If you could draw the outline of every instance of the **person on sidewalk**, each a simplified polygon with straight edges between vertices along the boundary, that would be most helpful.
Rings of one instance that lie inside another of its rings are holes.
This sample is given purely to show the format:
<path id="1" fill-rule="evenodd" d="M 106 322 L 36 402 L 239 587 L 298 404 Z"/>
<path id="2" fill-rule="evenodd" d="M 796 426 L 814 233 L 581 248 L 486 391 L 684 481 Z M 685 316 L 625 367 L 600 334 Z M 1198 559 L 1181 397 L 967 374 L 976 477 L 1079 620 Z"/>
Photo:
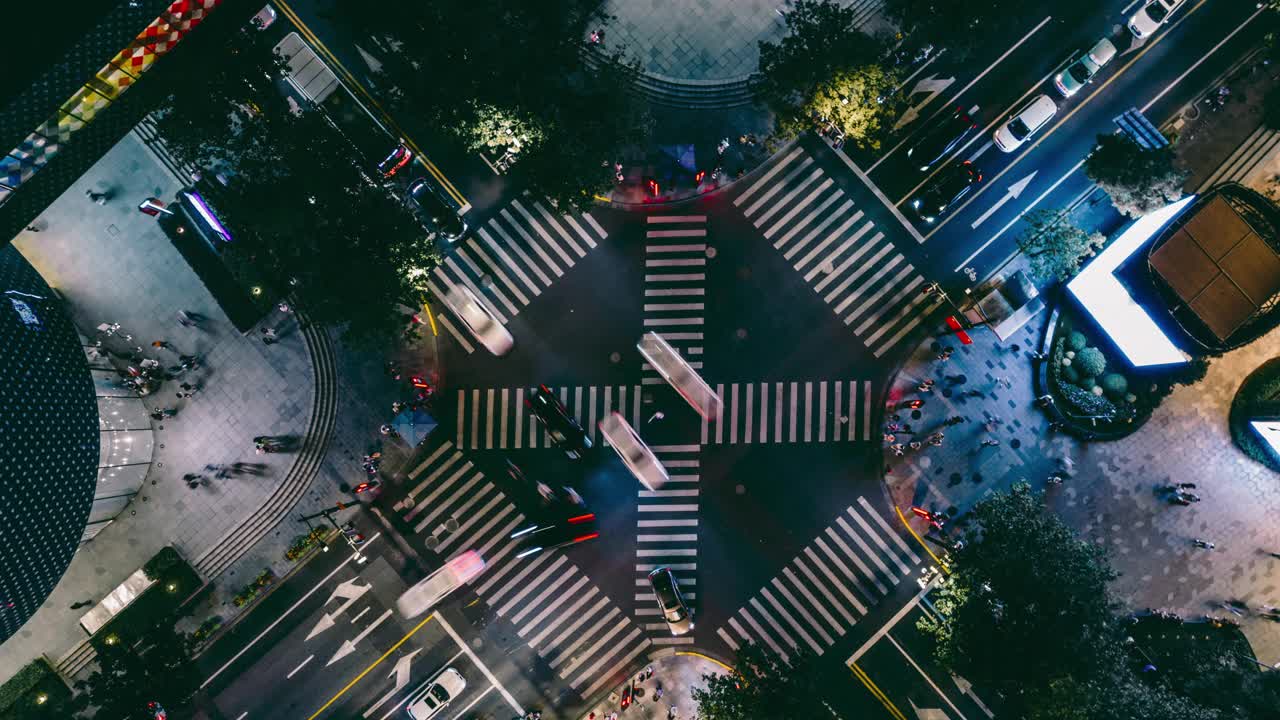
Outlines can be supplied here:
<path id="1" fill-rule="evenodd" d="M 269 345 L 274 344 L 279 340 L 275 329 L 270 327 L 265 327 L 261 329 L 264 344 Z"/>
<path id="2" fill-rule="evenodd" d="M 109 197 L 108 193 L 97 192 L 91 189 L 87 189 L 85 195 L 93 202 L 104 207 Z"/>
<path id="3" fill-rule="evenodd" d="M 1208 550 L 1213 550 L 1217 546 L 1213 543 L 1202 539 L 1197 538 L 1192 540 L 1192 544 L 1197 548 Z"/>

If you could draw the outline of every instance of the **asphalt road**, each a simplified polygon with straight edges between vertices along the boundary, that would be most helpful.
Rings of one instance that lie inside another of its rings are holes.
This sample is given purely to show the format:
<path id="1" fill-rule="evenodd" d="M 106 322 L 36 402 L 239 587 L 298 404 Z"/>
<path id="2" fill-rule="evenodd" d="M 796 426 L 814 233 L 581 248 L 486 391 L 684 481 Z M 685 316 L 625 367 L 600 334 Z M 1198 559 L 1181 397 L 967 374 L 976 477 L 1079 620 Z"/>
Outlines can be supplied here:
<path id="1" fill-rule="evenodd" d="M 330 695 L 382 656 L 382 669 L 415 651 L 411 681 L 373 708 L 392 685 L 386 669 L 372 671 L 324 712 L 373 717 L 450 662 L 493 663 L 501 684 L 519 685 L 536 702 L 572 708 L 609 687 L 651 651 L 691 647 L 727 658 L 743 642 L 763 643 L 784 654 L 807 648 L 831 662 L 831 704 L 847 716 L 983 718 L 983 698 L 930 664 L 927 644 L 915 629 L 920 576 L 932 558 L 886 502 L 880 483 L 881 393 L 897 362 L 950 308 L 921 290 L 934 280 L 958 289 L 966 266 L 985 277 L 1015 252 L 1020 216 L 1031 208 L 1064 208 L 1090 187 L 1079 167 L 1098 134 L 1114 131 L 1113 117 L 1136 107 L 1158 126 L 1191 102 L 1268 29 L 1250 1 L 1190 1 L 1161 32 L 1136 47 L 1121 23 L 1128 3 L 1115 1 L 1104 14 L 1051 17 L 960 65 L 941 54 L 912 78 L 915 120 L 880 155 L 838 154 L 816 138 L 804 137 L 728 188 L 687 203 L 629 211 L 603 207 L 564 216 L 533 195 L 511 192 L 481 161 L 444 152 L 430 159 L 472 203 L 469 236 L 450 248 L 431 281 L 437 295 L 457 284 L 474 291 L 516 340 L 512 354 L 495 359 L 449 314 L 436 313 L 446 390 L 435 407 L 442 426 L 402 476 L 392 479 L 378 507 L 429 567 L 466 549 L 479 549 L 490 565 L 470 589 L 444 606 L 443 617 L 483 648 L 474 661 L 430 622 L 388 656 L 381 655 L 415 627 L 393 614 L 374 627 L 402 586 L 391 565 L 368 565 L 368 612 L 307 640 L 325 610 L 318 591 L 215 681 L 217 705 L 226 717 L 254 717 L 281 703 L 299 709 Z M 905 148 L 934 116 L 955 105 L 973 111 L 981 129 L 953 155 L 982 167 L 984 182 L 933 226 L 908 219 L 907 202 L 927 179 L 905 156 Z M 598 517 L 600 538 L 518 561 L 510 534 L 535 515 L 536 499 L 508 478 L 502 462 L 509 457 L 532 478 L 577 487 Z M 663 332 L 720 395 L 724 414 L 706 422 L 644 365 L 634 343 L 649 330 Z M 614 410 L 626 417 L 667 466 L 672 481 L 656 493 L 640 486 L 596 433 L 596 422 Z M 534 424 L 522 401 L 538 383 L 553 388 L 597 444 L 582 461 L 569 461 Z M 1059 106 L 1055 119 L 1013 154 L 991 146 L 990 131 L 1015 108 L 1043 92 Z M 1052 88 L 1052 75 L 1101 36 L 1113 36 L 1121 53 L 1089 86 L 1067 101 Z M 644 577 L 659 564 L 673 568 L 695 613 L 696 626 L 689 636 L 670 636 Z M 344 66 L 364 62 L 352 38 L 326 23 L 321 4 L 307 3 L 289 15 L 313 27 Z M 503 693 L 476 680 L 477 708 L 502 705 Z M 327 666 L 339 647 L 366 629 L 354 651 Z M 330 582 L 348 582 L 356 571 L 342 568 Z M 430 129 L 409 128 L 427 143 Z"/>

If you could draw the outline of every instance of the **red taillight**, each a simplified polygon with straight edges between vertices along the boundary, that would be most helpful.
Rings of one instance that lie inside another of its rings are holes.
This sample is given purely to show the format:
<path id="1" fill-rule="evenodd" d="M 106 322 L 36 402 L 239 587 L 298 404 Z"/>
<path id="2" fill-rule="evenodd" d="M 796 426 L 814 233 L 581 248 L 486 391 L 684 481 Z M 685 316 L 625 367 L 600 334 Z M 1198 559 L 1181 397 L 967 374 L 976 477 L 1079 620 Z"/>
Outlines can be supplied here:
<path id="1" fill-rule="evenodd" d="M 580 536 L 574 539 L 573 543 L 578 543 L 589 540 L 598 538 L 600 534 L 596 533 L 591 533 L 586 535 Z"/>
<path id="2" fill-rule="evenodd" d="M 594 512 L 572 517 L 567 520 L 568 524 L 578 524 L 591 521 L 595 519 Z"/>
<path id="3" fill-rule="evenodd" d="M 695 176 L 695 183 L 701 183 L 706 174 L 705 171 L 699 171 Z"/>

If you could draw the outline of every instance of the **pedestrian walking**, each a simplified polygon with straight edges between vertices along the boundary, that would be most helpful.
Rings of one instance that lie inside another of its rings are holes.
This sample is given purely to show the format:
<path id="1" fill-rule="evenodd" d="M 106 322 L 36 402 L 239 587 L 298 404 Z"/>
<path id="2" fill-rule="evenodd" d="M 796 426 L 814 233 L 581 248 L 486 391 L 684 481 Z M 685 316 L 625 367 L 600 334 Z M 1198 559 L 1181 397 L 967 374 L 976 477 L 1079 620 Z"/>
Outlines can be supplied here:
<path id="1" fill-rule="evenodd" d="M 937 360 L 941 362 L 945 362 L 949 360 L 952 356 L 954 352 L 953 348 L 947 347 L 940 352 L 936 357 Z"/>
<path id="2" fill-rule="evenodd" d="M 1185 500 L 1189 503 L 1193 503 L 1201 501 L 1201 498 L 1193 493 L 1185 492 L 1179 490 L 1175 492 L 1175 496 Z"/>
<path id="3" fill-rule="evenodd" d="M 964 422 L 966 420 L 961 416 L 953 416 L 948 418 L 945 422 L 945 426 L 952 426 L 957 425 Z"/>
<path id="4" fill-rule="evenodd" d="M 922 448 L 922 443 L 918 441 L 913 441 L 909 443 L 910 450 L 918 450 Z"/>
<path id="5" fill-rule="evenodd" d="M 104 206 L 109 198 L 108 194 L 95 191 L 91 189 L 87 189 L 85 194 L 94 203 Z"/>
<path id="6" fill-rule="evenodd" d="M 655 421 L 659 421 L 665 418 L 665 413 L 661 411 L 656 411 L 650 416 L 646 422 L 646 425 Z"/>
<path id="7" fill-rule="evenodd" d="M 1276 559 L 1280 559 L 1280 552 L 1272 551 L 1268 550 L 1264 550 L 1265 553 Z"/>
<path id="8" fill-rule="evenodd" d="M 977 398 L 984 397 L 985 393 L 979 390 L 970 390 L 964 393 L 964 397 L 970 397 Z"/>
<path id="9" fill-rule="evenodd" d="M 264 344 L 269 345 L 276 343 L 278 337 L 275 329 L 270 327 L 265 327 L 261 329 Z"/>
<path id="10" fill-rule="evenodd" d="M 1001 444 L 1001 441 L 998 439 L 992 438 L 988 438 L 981 441 L 980 445 L 983 447 L 997 446 Z"/>
<path id="11" fill-rule="evenodd" d="M 291 306 L 286 302 L 281 302 L 277 305 L 277 309 L 281 312 L 287 314 L 292 312 Z"/>
<path id="12" fill-rule="evenodd" d="M 1196 483 L 1179 483 L 1174 486 L 1176 490 L 1177 489 L 1194 489 L 1197 487 Z"/>
<path id="13" fill-rule="evenodd" d="M 890 433 L 886 433 L 883 437 L 883 442 L 890 444 L 894 443 L 897 439 L 895 434 Z"/>
<path id="14" fill-rule="evenodd" d="M 1211 550 L 1215 549 L 1216 545 L 1213 543 L 1202 539 L 1196 538 L 1191 541 L 1196 548 Z"/>
<path id="15" fill-rule="evenodd" d="M 995 379 L 996 386 L 1002 386 L 1007 389 L 1011 389 L 1012 383 L 1010 379 L 1006 376 L 1000 376 Z"/>
<path id="16" fill-rule="evenodd" d="M 176 416 L 177 412 L 170 408 L 159 408 L 154 410 L 150 413 L 150 417 L 155 420 L 159 421 Z"/>
<path id="17" fill-rule="evenodd" d="M 1060 485 L 1064 482 L 1064 478 L 1060 475 L 1055 474 L 1049 476 L 1045 482 L 1049 485 Z"/>
<path id="18" fill-rule="evenodd" d="M 26 231 L 30 232 L 35 233 L 41 232 L 41 228 L 38 227 L 32 224 L 25 227 Z"/>
<path id="19" fill-rule="evenodd" d="M 1058 463 L 1061 470 L 1064 474 L 1069 475 L 1074 474 L 1074 461 L 1068 456 L 1064 456 L 1058 459 Z"/>
<path id="20" fill-rule="evenodd" d="M 895 456 L 900 456 L 904 455 L 905 450 L 904 446 L 900 443 L 896 443 L 890 446 L 890 448 L 893 452 Z"/>
<path id="21" fill-rule="evenodd" d="M 931 446 L 936 446 L 940 447 L 943 443 L 943 438 L 940 434 L 936 434 L 929 437 L 928 441 Z"/>
<path id="22" fill-rule="evenodd" d="M 1047 355 L 1042 352 L 1033 350 L 1028 352 L 1033 361 L 1043 361 L 1047 359 Z"/>
<path id="23" fill-rule="evenodd" d="M 1054 400 L 1052 396 L 1048 394 L 1044 394 L 1036 398 L 1036 403 L 1043 408 L 1047 408 L 1054 405 Z"/>
<path id="24" fill-rule="evenodd" d="M 923 399 L 918 398 L 912 400 L 905 403 L 904 406 L 913 410 L 919 409 L 926 403 Z"/>

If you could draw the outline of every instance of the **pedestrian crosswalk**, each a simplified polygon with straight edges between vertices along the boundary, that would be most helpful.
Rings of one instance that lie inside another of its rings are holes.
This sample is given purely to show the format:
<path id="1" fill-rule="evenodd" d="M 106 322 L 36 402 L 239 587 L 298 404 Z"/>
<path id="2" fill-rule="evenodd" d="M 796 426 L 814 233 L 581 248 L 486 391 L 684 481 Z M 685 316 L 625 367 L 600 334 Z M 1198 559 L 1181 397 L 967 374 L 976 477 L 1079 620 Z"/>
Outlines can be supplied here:
<path id="1" fill-rule="evenodd" d="M 473 589 L 496 613 L 512 624 L 517 635 L 553 668 L 559 676 L 584 697 L 590 697 L 627 669 L 652 643 L 643 630 L 609 599 L 562 551 L 548 551 L 521 559 L 514 558 L 517 543 L 509 535 L 525 521 L 525 515 L 452 444 L 446 440 L 408 474 L 409 493 L 392 507 L 423 539 L 427 547 L 448 560 L 468 550 L 477 550 L 487 563 L 484 572 L 470 582 Z"/>
<path id="2" fill-rule="evenodd" d="M 925 279 L 855 202 L 835 183 L 803 148 L 797 145 L 732 201 L 774 246 L 863 344 L 878 358 L 901 341 L 939 306 L 942 300 L 924 294 Z"/>
<path id="3" fill-rule="evenodd" d="M 846 508 L 834 521 L 715 632 L 733 652 L 744 643 L 764 644 L 785 659 L 798 650 L 821 655 L 896 585 L 922 560 L 873 508 L 865 498 L 859 497 L 856 504 Z"/>
<path id="4" fill-rule="evenodd" d="M 871 382 L 851 380 L 821 380 L 722 384 L 714 386 L 722 400 L 720 415 L 712 422 L 703 421 L 702 428 L 702 444 L 751 444 L 867 441 L 871 439 Z"/>
<path id="5" fill-rule="evenodd" d="M 645 258 L 643 331 L 658 333 L 698 371 L 702 369 L 707 263 L 710 255 L 705 215 L 652 215 L 647 218 L 645 241 Z M 665 382 L 646 362 L 642 385 L 659 385 Z"/>
<path id="6" fill-rule="evenodd" d="M 571 268 L 601 241 L 607 238 L 607 233 L 589 213 L 574 216 L 556 213 L 527 193 L 513 200 L 451 250 L 433 271 L 427 285 L 436 297 L 442 297 L 455 285 L 465 286 L 484 302 L 492 314 L 504 325 Z M 435 316 L 469 354 L 474 351 L 473 337 L 457 327 L 456 320 L 444 312 Z"/>
<path id="7" fill-rule="evenodd" d="M 537 422 L 524 400 L 534 392 L 534 388 L 458 389 L 457 394 L 457 445 L 462 448 L 477 449 L 501 449 L 548 448 L 553 446 L 544 426 Z M 594 443 L 598 440 L 597 421 L 614 411 L 621 413 L 635 428 L 640 425 L 641 386 L 631 386 L 585 386 L 550 388 L 578 421 Z"/>

